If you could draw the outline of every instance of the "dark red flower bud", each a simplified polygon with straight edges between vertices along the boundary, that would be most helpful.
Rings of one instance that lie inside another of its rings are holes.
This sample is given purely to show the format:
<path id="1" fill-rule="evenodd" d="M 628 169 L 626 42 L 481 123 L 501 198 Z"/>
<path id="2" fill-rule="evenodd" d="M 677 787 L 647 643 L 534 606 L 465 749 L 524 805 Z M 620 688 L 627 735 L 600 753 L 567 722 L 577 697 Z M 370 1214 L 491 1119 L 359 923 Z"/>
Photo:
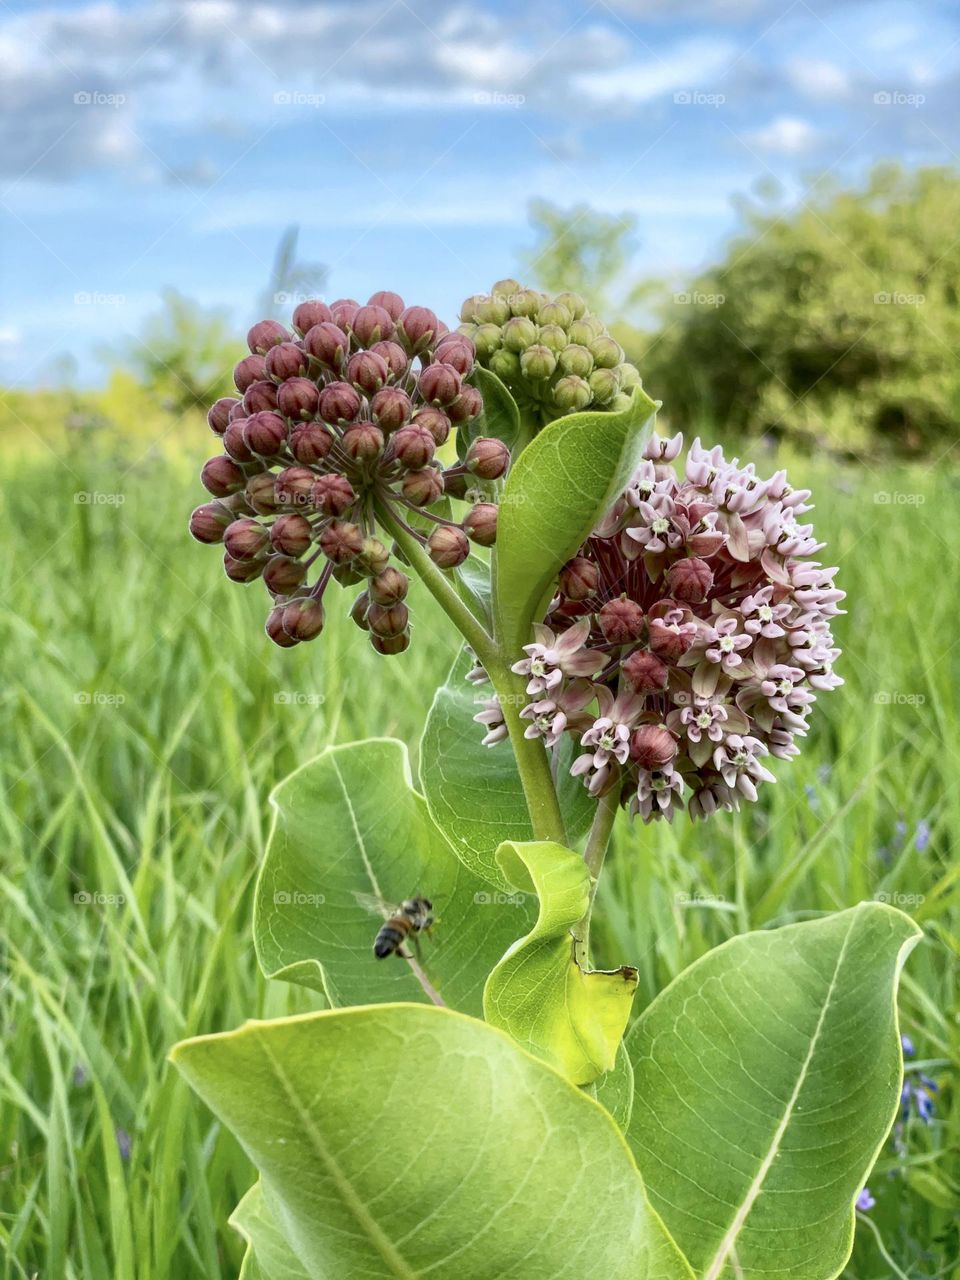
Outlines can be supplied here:
<path id="1" fill-rule="evenodd" d="M 189 524 L 191 534 L 197 541 L 207 544 L 216 544 L 223 540 L 225 528 L 233 521 L 233 513 L 220 502 L 211 502 L 199 506 L 192 512 Z"/>
<path id="2" fill-rule="evenodd" d="M 482 413 L 483 405 L 482 395 L 474 386 L 464 385 L 459 397 L 447 410 L 452 421 L 458 423 L 468 422 Z"/>
<path id="3" fill-rule="evenodd" d="M 306 351 L 298 344 L 291 342 L 285 342 L 269 350 L 266 356 L 265 363 L 268 375 L 278 383 L 290 378 L 305 376 L 309 368 L 309 359 Z"/>
<path id="4" fill-rule="evenodd" d="M 228 420 L 231 422 L 249 416 L 242 400 L 237 400 L 228 412 Z"/>
<path id="5" fill-rule="evenodd" d="M 406 376 L 410 367 L 410 360 L 400 345 L 394 341 L 381 341 L 371 346 L 371 352 L 381 357 L 387 364 L 390 382 L 399 382 Z"/>
<path id="6" fill-rule="evenodd" d="M 464 335 L 455 333 L 444 337 L 438 344 L 434 353 L 434 362 L 450 365 L 464 378 L 470 374 L 474 366 L 475 360 L 475 350 L 472 342 Z"/>
<path id="7" fill-rule="evenodd" d="M 244 488 L 246 481 L 243 471 L 232 458 L 225 455 L 219 455 L 210 459 L 205 463 L 201 472 L 201 482 L 208 491 L 216 497 L 225 497 Z"/>
<path id="8" fill-rule="evenodd" d="M 275 521 L 270 530 L 270 542 L 275 550 L 289 557 L 299 557 L 308 549 L 312 541 L 312 530 L 309 522 L 303 515 L 296 513 L 283 514 Z"/>
<path id="9" fill-rule="evenodd" d="M 491 480 L 501 478 L 506 472 L 510 462 L 510 451 L 500 439 L 480 437 L 474 440 L 470 445 L 465 456 L 465 465 L 472 473 L 482 479 Z"/>
<path id="10" fill-rule="evenodd" d="M 330 368 L 339 369 L 349 351 L 349 340 L 347 334 L 337 325 L 330 320 L 316 325 L 305 334 L 303 341 L 305 351 Z"/>
<path id="11" fill-rule="evenodd" d="M 366 615 L 367 626 L 371 632 L 378 636 L 389 638 L 402 634 L 407 628 L 409 621 L 409 611 L 406 605 L 401 602 L 387 606 L 373 602 L 369 605 Z"/>
<path id="12" fill-rule="evenodd" d="M 461 377 L 452 366 L 444 364 L 431 364 L 421 371 L 418 382 L 419 391 L 424 401 L 448 408 L 456 401 L 461 391 Z"/>
<path id="13" fill-rule="evenodd" d="M 451 468 L 443 471 L 444 485 L 444 490 L 448 497 L 464 500 L 470 487 L 468 482 L 471 478 L 461 471 Z"/>
<path id="14" fill-rule="evenodd" d="M 412 420 L 413 425 L 424 427 L 430 432 L 437 447 L 443 446 L 449 435 L 451 427 L 450 418 L 440 409 L 433 406 L 424 406 L 416 411 Z"/>
<path id="15" fill-rule="evenodd" d="M 246 498 L 255 511 L 261 514 L 269 514 L 277 510 L 278 504 L 276 493 L 276 476 L 270 472 L 262 472 L 249 478 L 246 485 Z"/>
<path id="16" fill-rule="evenodd" d="M 381 540 L 375 537 L 366 537 L 361 550 L 352 565 L 360 573 L 368 577 L 376 577 L 385 570 L 389 562 L 389 552 Z"/>
<path id="17" fill-rule="evenodd" d="M 311 597 L 301 597 L 293 600 L 283 608 L 281 621 L 283 630 L 297 641 L 309 641 L 320 635 L 324 627 L 325 615 L 321 601 Z"/>
<path id="18" fill-rule="evenodd" d="M 666 581 L 672 595 L 678 600 L 690 603 L 699 603 L 704 601 L 714 581 L 714 575 L 706 561 L 697 557 L 689 557 L 676 562 L 666 571 Z"/>
<path id="19" fill-rule="evenodd" d="M 223 434 L 229 422 L 229 412 L 241 402 L 231 397 L 222 397 L 215 402 L 208 411 L 207 420 L 212 431 L 219 436 Z"/>
<path id="20" fill-rule="evenodd" d="M 384 449 L 384 434 L 374 423 L 363 420 L 349 427 L 343 434 L 340 445 L 346 455 L 356 461 L 364 461 L 368 462 L 380 457 Z"/>
<path id="21" fill-rule="evenodd" d="M 384 386 L 389 376 L 389 369 L 384 358 L 366 350 L 355 353 L 347 363 L 346 374 L 348 381 L 369 395 L 373 394 Z"/>
<path id="22" fill-rule="evenodd" d="M 290 335 L 288 331 L 279 321 L 267 319 L 254 324 L 247 333 L 247 341 L 249 349 L 252 353 L 264 354 L 274 346 L 289 341 Z"/>
<path id="23" fill-rule="evenodd" d="M 409 420 L 412 413 L 412 403 L 409 396 L 398 387 L 388 386 L 377 392 L 372 398 L 370 407 L 373 418 L 384 432 L 390 433 L 400 428 Z"/>
<path id="24" fill-rule="evenodd" d="M 308 378 L 296 377 L 286 381 L 277 388 L 277 406 L 282 413 L 295 420 L 311 419 L 319 412 L 320 395 L 319 386 Z"/>
<path id="25" fill-rule="evenodd" d="M 286 606 L 278 606 L 271 611 L 266 621 L 265 629 L 268 636 L 277 646 L 285 648 L 292 647 L 298 643 L 298 639 L 287 633 L 283 627 L 283 615 Z"/>
<path id="26" fill-rule="evenodd" d="M 292 558 L 277 554 L 269 557 L 263 571 L 264 583 L 274 595 L 288 595 L 297 589 L 307 575 L 307 566 Z"/>
<path id="27" fill-rule="evenodd" d="M 404 310 L 404 301 L 398 294 L 388 291 L 380 291 L 373 294 L 368 301 L 368 306 L 381 307 L 386 311 L 394 322 L 399 319 Z"/>
<path id="28" fill-rule="evenodd" d="M 361 530 L 354 524 L 339 520 L 333 520 L 323 530 L 319 540 L 322 551 L 335 565 L 345 565 L 357 557 L 363 549 L 364 539 Z"/>
<path id="29" fill-rule="evenodd" d="M 384 656 L 393 656 L 402 653 L 409 647 L 410 639 L 409 629 L 400 634 L 395 636 L 386 637 L 370 632 L 370 640 L 375 651 Z"/>
<path id="30" fill-rule="evenodd" d="M 394 323 L 388 311 L 382 307 L 368 304 L 359 308 L 352 319 L 351 331 L 361 344 L 366 347 L 382 340 L 390 340 L 394 332 Z"/>
<path id="31" fill-rule="evenodd" d="M 238 417 L 229 423 L 222 438 L 222 442 L 226 453 L 237 462 L 248 463 L 254 461 L 254 456 L 246 440 L 245 430 L 248 418 Z"/>
<path id="32" fill-rule="evenodd" d="M 429 537 L 426 546 L 429 554 L 434 563 L 443 569 L 451 569 L 460 565 L 469 556 L 469 541 L 461 529 L 443 525 L 436 528 Z"/>
<path id="33" fill-rule="evenodd" d="M 224 543 L 226 550 L 233 559 L 240 561 L 255 559 L 269 548 L 269 536 L 264 527 L 255 519 L 243 518 L 232 522 L 225 532 Z"/>
<path id="34" fill-rule="evenodd" d="M 692 623 L 684 623 L 676 625 L 666 623 L 663 619 L 651 617 L 648 622 L 649 644 L 652 651 L 665 661 L 670 662 L 676 661 L 690 648 L 696 635 L 696 625 Z"/>
<path id="35" fill-rule="evenodd" d="M 346 382 L 330 383 L 321 393 L 319 410 L 323 420 L 334 425 L 353 422 L 361 410 L 361 399 L 356 390 Z"/>
<path id="36" fill-rule="evenodd" d="M 434 437 L 426 427 L 415 424 L 411 424 L 401 428 L 392 435 L 390 442 L 390 454 L 403 466 L 413 470 L 423 469 L 432 459 L 435 451 Z"/>
<path id="37" fill-rule="evenodd" d="M 243 439 L 252 452 L 261 456 L 270 457 L 275 455 L 281 450 L 287 439 L 288 431 L 287 424 L 284 418 L 275 412 L 258 412 L 248 419 L 243 428 Z"/>
<path id="38" fill-rule="evenodd" d="M 677 753 L 677 742 L 673 735 L 663 726 L 654 724 L 646 724 L 638 727 L 631 737 L 630 746 L 630 755 L 640 768 L 649 771 L 662 769 L 673 760 Z"/>
<path id="39" fill-rule="evenodd" d="M 559 591 L 569 599 L 578 602 L 587 599 L 596 592 L 599 582 L 599 570 L 593 562 L 582 556 L 577 556 L 565 564 L 559 574 Z"/>
<path id="40" fill-rule="evenodd" d="M 316 422 L 302 422 L 294 428 L 290 437 L 290 448 L 296 461 L 306 466 L 312 466 L 323 460 L 329 453 L 333 446 L 333 437 L 330 432 L 323 424 Z"/>
<path id="41" fill-rule="evenodd" d="M 252 384 L 244 394 L 243 405 L 248 414 L 252 414 L 263 411 L 271 411 L 276 410 L 278 401 L 277 394 L 277 388 L 274 383 L 267 381 L 259 381 Z"/>
<path id="42" fill-rule="evenodd" d="M 637 640 L 643 634 L 644 614 L 639 605 L 634 601 L 622 597 L 603 604 L 598 614 L 598 623 L 606 641 L 616 644 L 623 644 Z"/>
<path id="43" fill-rule="evenodd" d="M 326 318 L 331 320 L 343 330 L 347 330 L 350 326 L 354 317 L 360 306 L 356 300 L 350 299 L 340 299 L 330 305 L 329 314 Z"/>
<path id="44" fill-rule="evenodd" d="M 331 320 L 333 310 L 320 300 L 309 300 L 300 303 L 293 312 L 293 326 L 303 336 L 314 326 Z"/>
<path id="45" fill-rule="evenodd" d="M 435 467 L 407 472 L 402 481 L 402 490 L 404 497 L 418 507 L 430 506 L 441 498 L 444 492 L 444 483 L 442 474 Z"/>
<path id="46" fill-rule="evenodd" d="M 225 552 L 224 559 L 224 569 L 227 577 L 233 581 L 241 583 L 248 583 L 262 576 L 265 560 L 249 560 L 243 561 L 237 560 Z"/>
<path id="47" fill-rule="evenodd" d="M 257 354 L 251 354 L 240 360 L 234 369 L 234 381 L 237 388 L 241 393 L 245 392 L 250 385 L 257 381 L 267 380 L 266 365 L 263 355 Z"/>
<path id="48" fill-rule="evenodd" d="M 370 582 L 369 590 L 369 598 L 377 604 L 388 607 L 399 603 L 405 599 L 409 586 L 409 579 L 403 572 L 391 566 L 386 568 Z"/>
<path id="49" fill-rule="evenodd" d="M 642 696 L 661 692 L 667 688 L 669 674 L 668 667 L 654 654 L 646 650 L 635 650 L 622 662 L 622 670 L 624 677 L 634 692 Z"/>
<path id="50" fill-rule="evenodd" d="M 412 306 L 406 308 L 397 322 L 397 334 L 400 342 L 410 354 L 418 354 L 426 350 L 432 345 L 439 333 L 439 322 L 435 314 L 427 308 L 420 306 Z"/>
<path id="51" fill-rule="evenodd" d="M 496 505 L 489 503 L 478 503 L 468 513 L 463 522 L 463 527 L 468 536 L 480 546 L 492 546 L 496 540 L 498 510 Z"/>
<path id="52" fill-rule="evenodd" d="M 286 506 L 305 506 L 311 504 L 316 475 L 307 467 L 297 466 L 286 468 L 276 476 L 276 499 L 279 504 Z"/>
<path id="53" fill-rule="evenodd" d="M 368 630 L 366 622 L 366 612 L 370 602 L 370 597 L 368 591 L 364 590 L 356 598 L 348 614 L 358 627 L 364 631 Z"/>
<path id="54" fill-rule="evenodd" d="M 345 476 L 338 474 L 321 475 L 315 480 L 312 492 L 312 503 L 324 514 L 330 516 L 340 516 L 350 509 L 356 501 L 355 491 Z"/>

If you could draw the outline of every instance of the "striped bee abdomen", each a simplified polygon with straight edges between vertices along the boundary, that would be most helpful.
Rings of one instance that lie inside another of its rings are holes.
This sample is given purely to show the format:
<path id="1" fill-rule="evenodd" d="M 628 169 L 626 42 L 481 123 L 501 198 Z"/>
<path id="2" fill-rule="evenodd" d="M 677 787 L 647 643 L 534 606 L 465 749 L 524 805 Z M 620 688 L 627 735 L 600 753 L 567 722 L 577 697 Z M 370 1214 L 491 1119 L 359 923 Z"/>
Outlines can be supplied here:
<path id="1" fill-rule="evenodd" d="M 385 958 L 396 953 L 413 927 L 406 917 L 398 915 L 390 918 L 383 924 L 377 934 L 373 948 L 376 958 Z"/>

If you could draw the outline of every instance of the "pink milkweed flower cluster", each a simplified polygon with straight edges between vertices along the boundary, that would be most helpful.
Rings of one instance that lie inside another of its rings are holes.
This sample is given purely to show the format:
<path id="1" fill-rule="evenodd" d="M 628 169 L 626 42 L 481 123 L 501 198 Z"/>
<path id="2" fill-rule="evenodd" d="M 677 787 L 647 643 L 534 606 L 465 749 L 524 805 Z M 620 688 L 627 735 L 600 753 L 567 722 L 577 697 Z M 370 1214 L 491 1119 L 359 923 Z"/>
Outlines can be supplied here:
<path id="1" fill-rule="evenodd" d="M 565 732 L 574 734 L 581 749 L 570 770 L 598 797 L 618 787 L 621 801 L 646 821 L 672 817 L 685 805 L 694 820 L 757 798 L 759 784 L 774 780 L 770 762 L 795 756 L 817 693 L 842 684 L 832 667 L 839 654 L 830 629 L 844 594 L 834 586 L 834 571 L 816 558 L 823 549 L 805 519 L 811 492 L 792 488 L 783 471 L 763 480 L 753 468 L 693 441 L 681 470 L 674 467 L 684 444 L 679 434 L 670 440 L 654 439 L 630 485 L 577 554 L 560 572 L 557 595 L 514 671 L 527 678 L 526 734 L 554 747 Z M 506 734 L 492 703 L 478 716 L 492 745 Z"/>

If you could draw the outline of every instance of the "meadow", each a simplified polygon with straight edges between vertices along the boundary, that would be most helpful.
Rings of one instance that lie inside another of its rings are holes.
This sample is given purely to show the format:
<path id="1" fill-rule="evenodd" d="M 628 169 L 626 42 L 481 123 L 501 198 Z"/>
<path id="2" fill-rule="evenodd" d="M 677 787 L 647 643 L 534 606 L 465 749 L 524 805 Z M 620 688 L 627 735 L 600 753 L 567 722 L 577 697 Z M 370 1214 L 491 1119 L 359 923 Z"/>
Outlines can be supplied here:
<path id="1" fill-rule="evenodd" d="M 266 794 L 287 772 L 328 745 L 377 732 L 416 744 L 426 711 L 456 646 L 422 591 L 415 600 L 413 645 L 402 658 L 378 659 L 346 615 L 346 594 L 319 642 L 280 652 L 263 635 L 266 592 L 226 581 L 216 551 L 190 541 L 185 520 L 202 495 L 195 475 L 210 443 L 200 418 L 137 426 L 121 433 L 82 417 L 66 431 L 48 425 L 63 407 L 13 402 L 4 410 L 0 553 L 0 783 L 3 1035 L 0 1055 L 0 1274 L 4 1280 L 211 1280 L 236 1276 L 243 1245 L 225 1221 L 254 1176 L 236 1141 L 213 1121 L 165 1060 L 170 1045 L 186 1036 L 315 1006 L 315 996 L 259 976 L 250 937 L 251 893 L 270 822 Z M 907 1080 L 927 1074 L 940 1086 L 927 1124 L 913 1105 L 868 1181 L 875 1205 L 861 1215 L 849 1277 L 862 1280 L 960 1275 L 960 1110 L 955 1089 L 959 1026 L 956 830 L 960 829 L 959 631 L 960 477 L 946 466 L 845 465 L 825 457 L 785 457 L 754 448 L 750 452 L 769 470 L 785 460 L 793 481 L 814 488 L 816 526 L 849 600 L 838 626 L 844 687 L 821 701 L 803 752 L 749 810 L 699 825 L 620 826 L 601 894 L 600 957 L 640 967 L 639 1008 L 701 953 L 734 934 L 881 897 L 913 915 L 926 936 L 907 964 L 901 995 L 902 1029 L 914 1046 Z"/>

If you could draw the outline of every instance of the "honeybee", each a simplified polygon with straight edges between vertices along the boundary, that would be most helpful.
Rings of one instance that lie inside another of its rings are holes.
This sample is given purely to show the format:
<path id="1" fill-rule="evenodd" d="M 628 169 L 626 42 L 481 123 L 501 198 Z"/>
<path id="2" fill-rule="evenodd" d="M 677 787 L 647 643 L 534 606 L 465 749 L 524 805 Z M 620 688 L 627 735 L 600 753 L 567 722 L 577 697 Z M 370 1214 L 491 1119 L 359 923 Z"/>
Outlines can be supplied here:
<path id="1" fill-rule="evenodd" d="M 403 945 L 410 939 L 419 953 L 419 933 L 428 931 L 435 922 L 431 900 L 421 896 L 411 897 L 395 907 L 374 895 L 355 893 L 356 900 L 367 910 L 383 917 L 383 922 L 377 933 L 373 946 L 373 953 L 379 960 L 395 954 L 403 958 L 411 958 Z"/>

